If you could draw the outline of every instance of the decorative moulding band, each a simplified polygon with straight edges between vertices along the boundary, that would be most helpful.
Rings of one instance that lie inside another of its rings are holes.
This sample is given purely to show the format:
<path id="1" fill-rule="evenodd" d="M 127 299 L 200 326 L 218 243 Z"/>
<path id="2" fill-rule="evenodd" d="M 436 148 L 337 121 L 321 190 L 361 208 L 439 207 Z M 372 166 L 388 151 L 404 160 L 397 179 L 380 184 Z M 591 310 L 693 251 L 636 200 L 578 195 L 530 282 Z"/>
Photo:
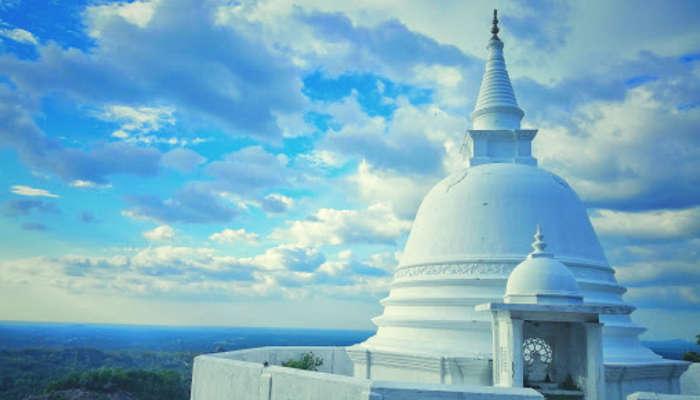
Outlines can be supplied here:
<path id="1" fill-rule="evenodd" d="M 471 255 L 465 254 L 463 255 L 453 255 L 448 259 L 442 258 L 426 259 L 415 262 L 404 264 L 400 264 L 396 269 L 397 271 L 405 268 L 409 268 L 419 266 L 457 264 L 500 264 L 504 263 L 517 264 L 525 260 L 527 254 L 513 254 L 501 255 L 497 257 L 491 257 L 484 255 Z M 601 262 L 589 259 L 561 256 L 557 255 L 555 258 L 570 267 L 582 267 L 598 269 L 611 272 L 614 270 L 605 262 Z"/>
<path id="2" fill-rule="evenodd" d="M 401 279 L 426 276 L 445 275 L 466 275 L 478 278 L 484 276 L 508 276 L 513 269 L 517 264 L 513 262 L 509 263 L 474 263 L 437 264 L 406 267 L 401 267 L 394 273 L 394 279 Z"/>
<path id="3" fill-rule="evenodd" d="M 394 298 L 388 297 L 380 300 L 380 303 L 385 306 L 472 306 L 492 301 L 497 301 L 497 299 L 483 297 L 461 298 Z"/>
<path id="4" fill-rule="evenodd" d="M 521 118 L 524 116 L 524 112 L 519 107 L 510 105 L 504 105 L 502 106 L 499 105 L 495 106 L 489 106 L 475 110 L 470 114 L 470 118 L 473 120 L 482 115 L 490 113 L 508 113 L 512 114 L 517 115 Z"/>
<path id="5" fill-rule="evenodd" d="M 468 320 L 424 320 L 406 319 L 390 318 L 382 316 L 379 316 L 372 319 L 372 322 L 379 327 L 404 327 L 411 328 L 434 329 L 461 330 L 481 330 L 485 327 L 490 327 L 491 322 L 488 320 L 481 321 L 472 319 Z"/>

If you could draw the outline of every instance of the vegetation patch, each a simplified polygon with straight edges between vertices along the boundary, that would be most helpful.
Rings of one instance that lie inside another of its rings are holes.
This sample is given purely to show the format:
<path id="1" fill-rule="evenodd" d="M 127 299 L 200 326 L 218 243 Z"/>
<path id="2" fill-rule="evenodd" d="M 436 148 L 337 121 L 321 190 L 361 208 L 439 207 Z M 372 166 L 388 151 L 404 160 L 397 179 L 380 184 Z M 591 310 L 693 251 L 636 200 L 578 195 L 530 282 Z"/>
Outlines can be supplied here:
<path id="1" fill-rule="evenodd" d="M 116 368 L 114 369 L 102 369 L 78 373 L 74 373 L 50 383 L 45 389 L 45 393 L 49 393 L 74 389 L 80 389 L 97 392 L 108 393 L 126 392 L 141 400 L 188 400 L 188 383 L 184 381 L 177 372 L 165 370 L 152 371 L 144 370 L 127 370 Z"/>
<path id="2" fill-rule="evenodd" d="M 290 359 L 280 364 L 285 367 L 295 368 L 300 369 L 313 371 L 317 371 L 319 367 L 323 364 L 323 359 L 319 357 L 314 356 L 312 352 L 308 352 L 301 355 L 299 359 Z"/>

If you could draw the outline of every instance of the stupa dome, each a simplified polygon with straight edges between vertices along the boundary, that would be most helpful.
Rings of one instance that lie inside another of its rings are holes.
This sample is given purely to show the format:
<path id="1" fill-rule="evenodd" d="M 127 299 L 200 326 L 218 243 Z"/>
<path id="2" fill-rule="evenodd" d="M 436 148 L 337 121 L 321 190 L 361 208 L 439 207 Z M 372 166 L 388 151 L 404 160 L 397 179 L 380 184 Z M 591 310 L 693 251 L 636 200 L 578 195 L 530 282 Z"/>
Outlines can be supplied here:
<path id="1" fill-rule="evenodd" d="M 539 224 L 547 227 L 550 248 L 561 260 L 607 267 L 607 262 L 582 202 L 568 184 L 561 178 L 550 172 L 530 165 L 510 163 L 489 163 L 458 171 L 438 183 L 426 196 L 419 208 L 401 259 L 399 269 L 416 265 L 457 262 L 467 260 L 506 260 L 519 263 L 530 251 L 526 238 L 531 236 L 533 227 Z"/>
<path id="2" fill-rule="evenodd" d="M 542 241 L 543 237 L 539 224 L 533 245 L 534 251 L 512 271 L 506 284 L 505 303 L 565 304 L 583 304 L 583 298 L 580 293 L 575 277 L 570 270 L 550 253 L 544 251 L 546 244 Z"/>

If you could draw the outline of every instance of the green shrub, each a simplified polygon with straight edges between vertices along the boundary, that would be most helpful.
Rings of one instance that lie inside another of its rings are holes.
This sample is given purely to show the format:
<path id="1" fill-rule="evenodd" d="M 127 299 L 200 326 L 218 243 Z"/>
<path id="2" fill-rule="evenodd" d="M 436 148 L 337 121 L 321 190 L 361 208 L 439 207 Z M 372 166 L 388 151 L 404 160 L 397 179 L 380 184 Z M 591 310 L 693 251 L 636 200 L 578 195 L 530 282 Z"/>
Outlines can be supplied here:
<path id="1" fill-rule="evenodd" d="M 282 362 L 281 366 L 287 367 L 308 370 L 313 371 L 317 371 L 319 367 L 323 364 L 322 358 L 314 356 L 312 352 L 303 353 L 298 360 L 292 359 Z"/>
<path id="2" fill-rule="evenodd" d="M 691 351 L 687 351 L 689 352 L 685 352 L 682 356 L 682 360 L 693 362 L 695 363 L 700 362 L 700 356 L 697 352 Z"/>

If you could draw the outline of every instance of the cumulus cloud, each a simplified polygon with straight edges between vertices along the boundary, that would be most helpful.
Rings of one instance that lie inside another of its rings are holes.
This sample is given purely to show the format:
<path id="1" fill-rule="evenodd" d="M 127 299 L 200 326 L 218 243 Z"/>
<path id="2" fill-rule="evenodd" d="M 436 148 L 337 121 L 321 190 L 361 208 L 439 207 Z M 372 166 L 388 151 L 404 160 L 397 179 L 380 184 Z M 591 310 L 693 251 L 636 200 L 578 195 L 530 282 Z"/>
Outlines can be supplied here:
<path id="1" fill-rule="evenodd" d="M 592 206 L 622 210 L 648 210 L 670 208 L 684 208 L 696 205 L 696 200 L 700 195 L 700 178 L 696 172 L 700 167 L 700 148 L 695 128 L 700 124 L 700 108 L 679 111 L 677 103 L 668 99 L 660 100 L 681 83 L 667 84 L 656 82 L 629 90 L 623 102 L 596 101 L 581 107 L 572 120 L 572 128 L 561 125 L 540 130 L 534 151 L 544 166 L 567 178 L 585 202 Z"/>
<path id="2" fill-rule="evenodd" d="M 379 116 L 371 117 L 362 111 L 355 97 L 349 97 L 341 103 L 331 103 L 323 110 L 342 126 L 338 131 L 330 130 L 318 144 L 318 148 L 365 159 L 377 167 L 407 173 L 433 174 L 442 170 L 442 160 L 444 153 L 444 148 L 440 140 L 445 137 L 431 137 L 437 127 L 428 123 L 417 123 L 419 118 L 409 117 L 423 111 L 404 102 L 389 121 Z M 425 130 L 426 125 L 432 128 Z"/>
<path id="3" fill-rule="evenodd" d="M 151 230 L 143 232 L 142 235 L 146 240 L 151 241 L 172 241 L 175 237 L 175 230 L 171 227 L 167 225 L 161 225 Z"/>
<path id="4" fill-rule="evenodd" d="M 255 243 L 259 240 L 259 235 L 255 233 L 248 232 L 242 228 L 234 230 L 235 229 L 226 228 L 219 232 L 215 233 L 209 236 L 209 239 L 216 241 L 220 243 L 229 243 L 240 242 Z"/>
<path id="5" fill-rule="evenodd" d="M 0 83 L 0 145 L 16 148 L 22 162 L 31 167 L 51 172 L 68 181 L 80 180 L 93 182 L 97 184 L 106 184 L 108 175 L 121 173 L 144 176 L 155 175 L 158 171 L 159 152 L 155 149 L 146 149 L 122 143 L 95 143 L 86 150 L 66 147 L 56 140 L 45 135 L 33 121 L 32 114 L 38 108 L 35 100 L 19 91 L 11 89 Z"/>
<path id="6" fill-rule="evenodd" d="M 241 18 L 226 26 L 216 24 L 216 14 L 219 4 L 189 0 L 164 2 L 117 3 L 104 6 L 88 7 L 83 14 L 85 27 L 94 40 L 94 47 L 87 52 L 74 49 L 63 49 L 52 43 L 37 46 L 39 57 L 35 60 L 19 60 L 10 56 L 0 57 L 0 67 L 21 90 L 37 95 L 60 93 L 84 103 L 126 106 L 136 109 L 153 104 L 177 109 L 178 113 L 204 119 L 220 126 L 231 134 L 278 139 L 281 135 L 276 115 L 298 112 L 304 103 L 296 68 L 283 54 L 260 39 L 254 24 Z M 144 16 L 143 11 L 133 11 L 135 5 L 149 10 L 148 17 L 141 20 L 134 16 Z M 191 27 L 184 32 L 182 26 Z"/>
<path id="7" fill-rule="evenodd" d="M 38 257 L 0 262 L 0 285 L 4 287 L 19 287 L 30 285 L 39 287 L 48 286 L 79 294 L 93 293 L 93 294 L 141 297 L 184 298 L 218 300 L 229 299 L 233 296 L 251 296 L 261 293 L 252 275 L 254 268 L 233 258 L 216 255 L 211 249 L 168 246 L 158 246 L 140 250 L 133 254 L 125 254 L 108 257 L 97 257 L 74 255 L 67 255 L 59 257 Z"/>
<path id="8" fill-rule="evenodd" d="M 700 282 L 695 284 L 678 286 L 631 288 L 625 296 L 625 300 L 640 307 L 678 309 L 685 310 L 692 310 L 696 311 L 700 306 Z"/>
<path id="9" fill-rule="evenodd" d="M 404 218 L 412 218 L 415 214 L 421 201 L 430 188 L 436 183 L 436 179 L 431 177 L 398 174 L 374 168 L 364 160 L 358 167 L 356 173 L 348 177 L 349 188 L 355 191 L 359 198 L 370 204 L 385 202 L 391 204 L 398 215 Z"/>
<path id="10" fill-rule="evenodd" d="M 164 154 L 161 159 L 161 164 L 164 166 L 175 169 L 181 172 L 190 172 L 199 165 L 205 162 L 206 159 L 193 150 L 182 148 L 176 148 Z"/>
<path id="11" fill-rule="evenodd" d="M 322 208 L 315 215 L 309 216 L 306 220 L 288 221 L 288 228 L 278 229 L 272 233 L 272 237 L 291 240 L 301 245 L 334 245 L 364 243 L 377 244 L 393 244 L 398 237 L 410 228 L 410 221 L 399 218 L 395 215 L 391 206 L 385 203 L 377 203 L 364 210 L 342 210 Z"/>
<path id="12" fill-rule="evenodd" d="M 328 261 L 319 267 L 319 271 L 324 273 L 329 276 L 336 278 L 335 282 L 343 282 L 343 280 L 336 280 L 339 278 L 343 278 L 345 282 L 349 282 L 349 277 L 358 276 L 375 276 L 380 277 L 387 276 L 388 272 L 382 269 L 374 267 L 364 263 L 354 260 L 348 261 Z M 321 281 L 323 281 L 325 277 L 321 277 Z"/>
<path id="13" fill-rule="evenodd" d="M 254 263 L 264 269 L 277 270 L 283 269 L 304 272 L 312 272 L 318 268 L 325 260 L 325 256 L 317 250 L 313 248 L 297 245 L 281 245 L 269 249 L 264 253 L 253 258 Z"/>
<path id="14" fill-rule="evenodd" d="M 44 189 L 33 188 L 28 186 L 20 185 L 13 185 L 11 188 L 11 192 L 15 194 L 26 196 L 34 196 L 47 197 L 58 198 L 59 196 L 48 191 Z"/>
<path id="15" fill-rule="evenodd" d="M 269 213 L 282 213 L 286 211 L 292 207 L 294 203 L 293 199 L 286 196 L 279 194 L 273 193 L 264 197 L 261 201 L 262 208 Z"/>
<path id="16" fill-rule="evenodd" d="M 631 239 L 675 239 L 700 236 L 700 206 L 683 210 L 660 210 L 640 212 L 626 212 L 607 210 L 599 210 L 592 216 L 591 221 L 599 235 L 606 236 L 621 237 Z"/>
<path id="17" fill-rule="evenodd" d="M 223 190 L 239 194 L 252 194 L 271 187 L 279 186 L 287 182 L 287 176 L 293 172 L 285 168 L 288 160 L 283 156 L 279 157 L 266 151 L 260 146 L 250 146 L 229 154 L 221 161 L 214 161 L 207 166 L 206 170 L 209 175 L 217 179 L 216 186 Z"/>
<path id="18" fill-rule="evenodd" d="M 12 29 L 0 29 L 0 36 L 8 38 L 21 43 L 35 45 L 39 43 L 36 37 L 30 32 L 26 30 L 18 28 L 14 28 Z"/>
<path id="19" fill-rule="evenodd" d="M 281 245 L 267 250 L 263 253 L 249 258 L 239 258 L 218 255 L 213 249 L 205 248 L 166 246 L 150 247 L 133 252 L 106 257 L 67 255 L 59 257 L 36 257 L 0 262 L 0 286 L 6 287 L 39 286 L 47 285 L 77 293 L 99 293 L 103 295 L 114 295 L 140 297 L 190 298 L 200 300 L 220 300 L 243 296 L 284 296 L 288 298 L 304 298 L 315 291 L 306 285 L 324 285 L 322 291 L 332 293 L 332 287 L 352 286 L 343 290 L 345 297 L 362 296 L 374 291 L 380 286 L 375 279 L 384 279 L 385 272 L 355 260 L 332 275 L 318 269 L 326 262 L 325 256 L 315 249 L 293 245 Z M 353 275 L 353 271 L 363 275 Z"/>
<path id="20" fill-rule="evenodd" d="M 112 136 L 118 137 L 124 135 L 125 132 L 128 137 L 128 132 L 146 133 L 159 130 L 164 126 L 173 125 L 176 121 L 173 115 L 174 111 L 173 107 L 132 107 L 125 105 L 111 105 L 106 107 L 99 116 L 102 119 L 109 121 L 119 122 L 120 126 L 119 130 L 124 133 Z"/>
<path id="21" fill-rule="evenodd" d="M 164 200 L 154 195 L 133 195 L 125 196 L 125 201 L 133 207 L 124 210 L 123 214 L 131 218 L 152 220 L 164 223 L 184 222 L 189 223 L 228 222 L 238 213 L 238 209 L 223 202 L 221 196 L 217 196 L 207 187 L 195 184 L 190 184 L 178 192 L 171 198 Z"/>
<path id="22" fill-rule="evenodd" d="M 464 54 L 456 46 L 444 45 L 429 37 L 410 30 L 402 23 L 394 19 L 382 22 L 371 27 L 354 24 L 345 14 L 316 11 L 307 12 L 299 11 L 296 16 L 301 21 L 308 25 L 315 32 L 315 36 L 335 45 L 325 47 L 334 50 L 335 63 L 331 64 L 329 59 L 326 64 L 331 71 L 351 66 L 355 69 L 389 75 L 404 76 L 410 74 L 415 65 L 430 63 L 452 66 L 457 65 L 469 65 L 475 63 L 475 59 Z"/>
<path id="23" fill-rule="evenodd" d="M 112 187 L 112 185 L 110 184 L 98 184 L 94 182 L 85 180 L 81 180 L 79 179 L 71 182 L 68 184 L 72 187 L 83 188 L 87 188 L 108 189 Z"/>

